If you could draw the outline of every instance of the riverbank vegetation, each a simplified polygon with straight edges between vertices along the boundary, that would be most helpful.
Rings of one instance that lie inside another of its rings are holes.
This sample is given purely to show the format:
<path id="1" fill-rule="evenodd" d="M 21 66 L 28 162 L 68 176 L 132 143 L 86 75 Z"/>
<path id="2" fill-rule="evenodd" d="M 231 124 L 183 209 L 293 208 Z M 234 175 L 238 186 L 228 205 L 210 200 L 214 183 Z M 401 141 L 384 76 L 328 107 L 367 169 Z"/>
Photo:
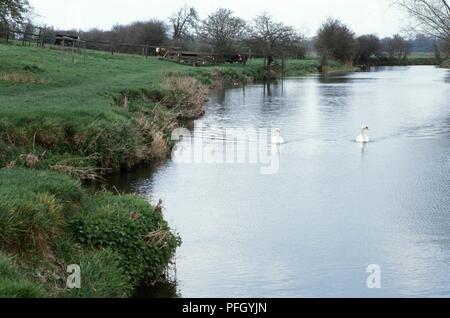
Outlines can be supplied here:
<path id="1" fill-rule="evenodd" d="M 166 156 L 161 149 L 170 135 L 170 125 L 176 125 L 181 118 L 197 116 L 202 112 L 206 92 L 196 80 L 180 82 L 168 76 L 160 81 L 163 70 L 181 72 L 186 67 L 174 64 L 167 65 L 155 59 L 146 61 L 130 56 L 110 56 L 99 53 L 90 53 L 85 64 L 72 63 L 65 52 L 22 47 L 11 45 L 0 45 L 0 74 L 20 74 L 19 78 L 32 77 L 38 80 L 24 81 L 5 75 L 0 82 L 0 194 L 0 233 L 1 267 L 0 296 L 97 297 L 122 297 L 131 295 L 135 286 L 160 278 L 180 241 L 170 230 L 160 214 L 141 198 L 103 193 L 92 195 L 83 190 L 80 180 L 101 178 L 102 174 L 130 167 L 144 160 L 153 160 L 155 156 Z M 66 267 L 71 264 L 81 265 L 83 272 L 82 289 L 69 291 L 65 286 Z"/>
<path id="2" fill-rule="evenodd" d="M 445 60 L 444 62 L 442 62 L 441 66 L 444 68 L 450 68 L 450 59 Z"/>
<path id="3" fill-rule="evenodd" d="M 17 168 L 0 170 L 0 245 L 1 249 L 0 262 L 0 296 L 35 297 L 125 297 L 131 295 L 133 288 L 141 284 L 151 282 L 162 275 L 180 241 L 179 237 L 170 231 L 161 214 L 153 209 L 144 199 L 129 195 L 113 195 L 109 193 L 89 194 L 83 190 L 80 183 L 67 176 L 49 171 Z M 82 280 L 81 289 L 68 290 L 66 286 L 67 275 L 66 271 L 69 264 L 78 264 L 82 269 Z"/>

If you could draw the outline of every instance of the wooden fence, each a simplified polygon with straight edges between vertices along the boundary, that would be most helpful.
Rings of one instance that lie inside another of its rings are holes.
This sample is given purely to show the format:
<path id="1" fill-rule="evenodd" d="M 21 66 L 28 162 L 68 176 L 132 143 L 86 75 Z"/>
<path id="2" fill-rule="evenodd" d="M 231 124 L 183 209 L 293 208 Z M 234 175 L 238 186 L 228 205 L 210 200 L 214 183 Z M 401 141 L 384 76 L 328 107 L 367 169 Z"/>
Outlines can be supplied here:
<path id="1" fill-rule="evenodd" d="M 44 46 L 44 36 L 43 29 L 39 27 L 35 27 L 30 25 L 25 25 L 21 30 L 20 27 L 12 28 L 8 27 L 0 31 L 0 38 L 5 39 L 6 43 L 13 41 L 17 41 L 22 42 L 23 46 L 27 45 L 30 46 L 34 43 L 37 46 Z"/>
<path id="2" fill-rule="evenodd" d="M 33 26 L 28 24 L 18 27 L 0 31 L 0 38 L 5 38 L 6 42 L 15 41 L 30 46 L 34 44 L 39 47 L 47 47 L 54 49 L 62 50 L 70 53 L 73 63 L 75 63 L 75 54 L 82 54 L 84 63 L 86 63 L 86 54 L 88 50 L 103 51 L 112 55 L 119 54 L 130 54 L 143 56 L 145 58 L 152 56 L 159 56 L 164 59 L 183 64 L 195 66 L 204 66 L 221 64 L 225 62 L 246 64 L 247 60 L 260 57 L 264 59 L 266 64 L 267 55 L 254 53 L 249 49 L 244 53 L 227 54 L 208 52 L 198 52 L 184 51 L 179 47 L 164 47 L 147 44 L 120 43 L 96 41 L 87 39 L 82 39 L 78 36 L 59 34 L 55 34 L 54 31 L 47 31 L 43 28 Z M 285 57 L 281 52 L 278 57 L 281 58 L 284 67 Z"/>

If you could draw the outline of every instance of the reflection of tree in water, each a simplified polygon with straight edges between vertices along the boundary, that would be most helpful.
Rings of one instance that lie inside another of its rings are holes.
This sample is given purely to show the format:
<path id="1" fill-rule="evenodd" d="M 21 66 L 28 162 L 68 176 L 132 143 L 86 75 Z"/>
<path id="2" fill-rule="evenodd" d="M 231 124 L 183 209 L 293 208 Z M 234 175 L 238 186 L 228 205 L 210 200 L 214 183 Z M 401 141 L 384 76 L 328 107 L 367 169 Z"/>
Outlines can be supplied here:
<path id="1" fill-rule="evenodd" d="M 352 82 L 352 80 L 354 81 L 351 77 L 347 76 L 327 75 L 323 75 L 319 77 L 319 82 L 322 84 L 344 84 Z"/>
<path id="2" fill-rule="evenodd" d="M 226 94 L 227 90 L 226 87 L 222 87 L 224 86 L 220 87 L 219 87 L 214 90 L 214 101 L 218 104 L 224 105 L 225 103 Z"/>
<path id="3" fill-rule="evenodd" d="M 181 295 L 178 291 L 178 283 L 176 277 L 176 264 L 174 263 L 168 268 L 166 273 L 158 280 L 149 286 L 144 286 L 138 289 L 133 298 L 143 298 L 147 299 L 154 298 L 181 298 Z"/>
<path id="4" fill-rule="evenodd" d="M 268 81 L 264 83 L 263 89 L 263 93 L 264 97 L 283 96 L 284 94 L 284 80 L 279 80 L 281 81 Z"/>
<path id="5" fill-rule="evenodd" d="M 267 96 L 272 97 L 273 93 L 272 92 L 272 84 L 271 82 L 267 82 L 265 86 L 264 84 L 264 96 Z"/>
<path id="6" fill-rule="evenodd" d="M 178 284 L 175 282 L 171 282 L 162 280 L 157 282 L 152 286 L 140 288 L 134 296 L 134 298 L 144 299 L 159 298 L 181 298 L 181 296 L 178 292 Z"/>
<path id="7" fill-rule="evenodd" d="M 341 85 L 346 84 L 352 81 L 352 79 L 348 77 L 342 76 L 321 76 L 318 83 L 323 84 L 318 86 L 318 90 L 319 94 L 318 97 L 318 108 L 321 113 L 331 117 L 330 118 L 334 117 L 338 114 L 343 114 L 347 108 L 352 92 L 351 85 Z"/>
<path id="8" fill-rule="evenodd" d="M 227 90 L 225 86 L 221 85 L 223 86 L 219 86 L 212 90 L 209 96 L 209 100 L 208 105 L 209 103 L 209 109 L 213 104 L 214 106 L 214 111 L 218 113 L 219 114 L 224 115 L 227 111 L 225 99 L 226 99 L 226 94 Z"/>

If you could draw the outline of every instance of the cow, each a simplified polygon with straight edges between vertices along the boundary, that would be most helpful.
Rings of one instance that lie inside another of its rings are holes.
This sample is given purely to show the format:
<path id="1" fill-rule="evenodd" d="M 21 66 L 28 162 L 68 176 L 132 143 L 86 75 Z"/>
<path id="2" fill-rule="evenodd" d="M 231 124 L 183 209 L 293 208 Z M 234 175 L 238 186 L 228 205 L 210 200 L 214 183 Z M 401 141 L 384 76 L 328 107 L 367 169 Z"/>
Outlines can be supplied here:
<path id="1" fill-rule="evenodd" d="M 246 54 L 230 54 L 228 55 L 224 55 L 224 60 L 226 63 L 230 63 L 232 64 L 237 63 L 246 65 L 245 64 L 247 63 L 248 59 L 248 55 Z"/>
<path id="2" fill-rule="evenodd" d="M 156 48 L 155 53 L 156 53 L 156 57 L 157 56 L 163 57 L 166 56 L 167 52 L 168 52 L 166 48 L 162 48 L 163 47 L 159 48 Z"/>

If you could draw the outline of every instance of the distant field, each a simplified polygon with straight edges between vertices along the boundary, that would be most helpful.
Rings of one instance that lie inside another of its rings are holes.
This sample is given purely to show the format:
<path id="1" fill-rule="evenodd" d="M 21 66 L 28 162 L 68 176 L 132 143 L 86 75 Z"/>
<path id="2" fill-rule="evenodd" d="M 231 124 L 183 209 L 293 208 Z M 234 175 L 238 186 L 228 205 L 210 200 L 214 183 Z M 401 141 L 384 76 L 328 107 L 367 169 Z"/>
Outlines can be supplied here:
<path id="1" fill-rule="evenodd" d="M 163 71 L 176 72 L 184 70 L 188 67 L 172 63 L 162 62 L 155 58 L 145 58 L 126 55 L 118 55 L 112 56 L 108 54 L 89 52 L 86 59 L 86 64 L 83 64 L 83 55 L 77 55 L 74 65 L 70 53 L 37 48 L 0 45 L 0 73 L 3 77 L 12 76 L 12 80 L 0 80 L 0 94 L 2 98 L 0 106 L 0 115 L 19 119 L 23 117 L 41 115 L 45 117 L 50 115 L 73 120 L 81 119 L 91 121 L 97 116 L 124 116 L 119 112 L 111 113 L 110 100 L 107 95 L 131 88 L 148 88 L 158 82 Z"/>

